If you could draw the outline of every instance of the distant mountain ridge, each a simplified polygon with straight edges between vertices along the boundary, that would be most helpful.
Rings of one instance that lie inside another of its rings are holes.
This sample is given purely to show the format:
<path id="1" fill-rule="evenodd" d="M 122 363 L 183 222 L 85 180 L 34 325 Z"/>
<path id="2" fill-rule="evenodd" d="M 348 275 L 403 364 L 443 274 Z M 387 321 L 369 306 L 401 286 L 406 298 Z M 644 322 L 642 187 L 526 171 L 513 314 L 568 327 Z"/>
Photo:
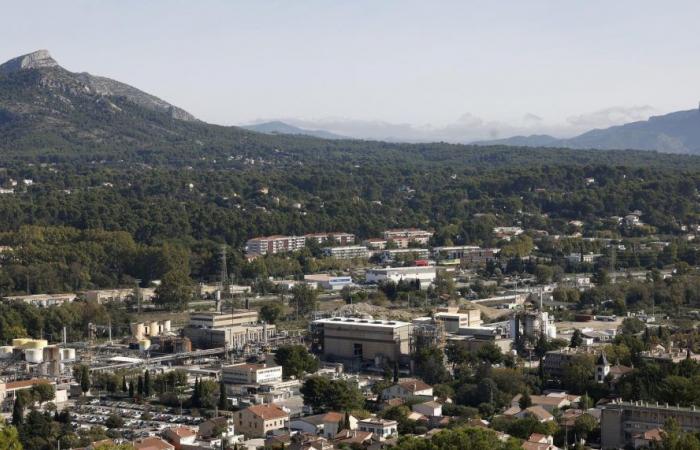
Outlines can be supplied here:
<path id="1" fill-rule="evenodd" d="M 499 145 L 537 147 L 559 147 L 577 149 L 600 149 L 604 150 L 621 149 L 650 150 L 668 153 L 677 153 L 700 154 L 700 109 L 675 112 L 659 116 L 654 116 L 644 121 L 639 121 L 603 129 L 597 129 L 586 132 L 573 138 L 561 139 L 546 135 L 518 136 L 502 139 L 474 142 L 478 145 Z"/>
<path id="2" fill-rule="evenodd" d="M 196 119 L 193 115 L 182 109 L 168 103 L 161 99 L 126 84 L 104 77 L 95 76 L 85 72 L 81 73 L 73 73 L 61 67 L 51 56 L 47 50 L 40 50 L 14 58 L 0 65 L 0 77 L 11 77 L 25 71 L 38 70 L 44 75 L 40 81 L 43 86 L 47 88 L 77 90 L 72 93 L 77 95 L 81 90 L 86 94 L 108 97 L 120 97 L 147 109 L 158 112 L 164 112 L 177 119 L 188 121 L 195 121 Z"/>
<path id="3" fill-rule="evenodd" d="M 272 121 L 241 127 L 253 131 L 268 134 L 275 134 L 298 135 L 310 136 L 325 139 L 351 139 L 328 131 L 322 130 L 310 130 L 298 127 L 279 121 Z"/>

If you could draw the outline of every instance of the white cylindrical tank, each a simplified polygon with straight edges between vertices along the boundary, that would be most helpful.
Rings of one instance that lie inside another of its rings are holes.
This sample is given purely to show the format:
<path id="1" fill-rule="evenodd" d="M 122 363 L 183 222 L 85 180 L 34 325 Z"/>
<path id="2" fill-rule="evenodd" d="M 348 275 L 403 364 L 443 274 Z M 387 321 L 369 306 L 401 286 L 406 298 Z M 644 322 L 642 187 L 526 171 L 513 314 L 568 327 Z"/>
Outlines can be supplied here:
<path id="1" fill-rule="evenodd" d="M 133 337 L 138 340 L 143 339 L 146 333 L 145 327 L 145 323 L 132 323 L 130 326 Z"/>
<path id="2" fill-rule="evenodd" d="M 171 330 L 171 320 L 165 320 L 163 323 L 163 332 L 170 332 Z"/>
<path id="3" fill-rule="evenodd" d="M 150 323 L 148 332 L 149 336 L 157 336 L 159 333 L 159 326 L 157 321 L 152 321 Z"/>
<path id="4" fill-rule="evenodd" d="M 25 360 L 30 363 L 41 363 L 43 360 L 43 348 L 29 348 L 25 350 Z"/>
<path id="5" fill-rule="evenodd" d="M 61 350 L 61 360 L 64 361 L 68 361 L 75 360 L 76 358 L 76 350 L 72 348 L 64 348 L 62 349 Z"/>
<path id="6" fill-rule="evenodd" d="M 12 356 L 14 347 L 10 346 L 0 346 L 0 359 L 8 358 Z"/>

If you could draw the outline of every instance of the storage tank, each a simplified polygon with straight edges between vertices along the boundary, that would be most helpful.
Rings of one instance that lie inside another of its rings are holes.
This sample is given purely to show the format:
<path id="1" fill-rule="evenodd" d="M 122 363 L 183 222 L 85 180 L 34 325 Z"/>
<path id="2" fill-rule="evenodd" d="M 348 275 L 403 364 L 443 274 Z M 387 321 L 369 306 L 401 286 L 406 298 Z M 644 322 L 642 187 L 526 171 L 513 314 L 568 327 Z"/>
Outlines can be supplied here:
<path id="1" fill-rule="evenodd" d="M 12 356 L 14 348 L 11 346 L 0 346 L 0 359 L 4 359 L 9 358 Z"/>
<path id="2" fill-rule="evenodd" d="M 144 323 L 132 323 L 130 326 L 132 335 L 135 339 L 139 340 L 144 338 L 145 334 L 146 334 L 145 325 Z"/>
<path id="3" fill-rule="evenodd" d="M 30 363 L 41 363 L 43 360 L 43 349 L 39 348 L 29 348 L 24 350 L 25 360 Z"/>
<path id="4" fill-rule="evenodd" d="M 22 338 L 17 338 L 12 340 L 12 346 L 15 347 L 19 348 L 23 348 L 26 343 L 32 339 Z"/>
<path id="5" fill-rule="evenodd" d="M 61 359 L 62 361 L 66 361 L 75 360 L 76 358 L 76 350 L 72 348 L 64 348 L 62 349 L 61 350 Z"/>
<path id="6" fill-rule="evenodd" d="M 26 349 L 42 349 L 48 345 L 48 341 L 41 339 L 31 339 L 22 346 Z"/>
<path id="7" fill-rule="evenodd" d="M 149 325 L 149 333 L 147 333 L 151 336 L 157 336 L 159 333 L 159 326 L 157 321 L 151 321 Z"/>
<path id="8" fill-rule="evenodd" d="M 163 323 L 163 332 L 170 332 L 171 330 L 171 320 L 165 320 Z"/>
<path id="9" fill-rule="evenodd" d="M 151 341 L 148 339 L 143 339 L 139 341 L 139 350 L 141 351 L 145 351 L 149 349 L 151 345 Z"/>

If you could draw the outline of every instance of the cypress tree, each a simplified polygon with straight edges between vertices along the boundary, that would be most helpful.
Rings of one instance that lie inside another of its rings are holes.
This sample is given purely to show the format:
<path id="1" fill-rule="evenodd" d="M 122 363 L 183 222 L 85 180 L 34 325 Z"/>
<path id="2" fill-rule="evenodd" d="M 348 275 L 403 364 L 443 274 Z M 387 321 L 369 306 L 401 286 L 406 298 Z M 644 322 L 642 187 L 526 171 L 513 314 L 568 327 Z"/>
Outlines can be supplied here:
<path id="1" fill-rule="evenodd" d="M 138 377 L 137 386 L 137 392 L 139 395 L 143 395 L 144 393 L 144 385 L 143 378 L 140 374 Z"/>
<path id="2" fill-rule="evenodd" d="M 196 407 L 200 405 L 200 383 L 198 378 L 196 378 L 193 390 L 193 392 L 191 400 L 192 405 Z"/>
<path id="3" fill-rule="evenodd" d="M 134 385 L 133 380 L 129 383 L 128 387 L 128 391 L 129 395 L 130 398 L 134 398 L 135 394 L 134 389 Z"/>
<path id="4" fill-rule="evenodd" d="M 125 376 L 123 376 L 122 380 L 122 384 L 121 388 L 122 392 L 127 392 L 128 390 L 127 382 Z"/>
<path id="5" fill-rule="evenodd" d="M 344 420 L 343 429 L 350 430 L 351 428 L 350 416 L 348 411 L 346 411 L 345 414 Z"/>
<path id="6" fill-rule="evenodd" d="M 222 380 L 220 383 L 220 387 L 219 398 L 218 406 L 220 410 L 226 410 L 228 406 L 228 401 L 226 393 L 226 389 L 225 385 Z"/>
<path id="7" fill-rule="evenodd" d="M 15 400 L 13 407 L 12 418 L 12 423 L 16 428 L 23 423 L 24 411 L 24 407 L 22 399 L 18 395 Z"/>
<path id="8" fill-rule="evenodd" d="M 150 397 L 151 393 L 151 385 L 150 374 L 148 370 L 146 370 L 144 374 L 144 394 L 146 398 Z"/>
<path id="9" fill-rule="evenodd" d="M 81 368 L 80 381 L 81 391 L 84 393 L 90 392 L 91 384 L 88 366 L 82 366 Z"/>

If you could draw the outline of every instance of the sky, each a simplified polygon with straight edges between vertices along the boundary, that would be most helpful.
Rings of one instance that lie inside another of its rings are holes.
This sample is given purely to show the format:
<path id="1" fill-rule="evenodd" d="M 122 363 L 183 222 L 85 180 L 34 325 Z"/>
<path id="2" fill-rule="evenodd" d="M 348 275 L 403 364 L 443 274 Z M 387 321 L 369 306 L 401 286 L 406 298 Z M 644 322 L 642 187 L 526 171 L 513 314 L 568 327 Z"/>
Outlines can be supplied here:
<path id="1" fill-rule="evenodd" d="M 203 120 L 228 126 L 278 119 L 309 128 L 322 128 L 357 137 L 459 141 L 543 133 L 567 137 L 588 130 L 647 118 L 652 115 L 697 107 L 700 96 L 700 43 L 697 19 L 700 15 L 699 1 L 618 0 L 386 1 L 379 0 L 325 1 L 289 0 L 285 1 L 141 0 L 64 1 L 0 0 L 0 61 L 39 49 L 47 49 L 64 68 L 106 76 L 132 85 L 183 108 Z"/>

